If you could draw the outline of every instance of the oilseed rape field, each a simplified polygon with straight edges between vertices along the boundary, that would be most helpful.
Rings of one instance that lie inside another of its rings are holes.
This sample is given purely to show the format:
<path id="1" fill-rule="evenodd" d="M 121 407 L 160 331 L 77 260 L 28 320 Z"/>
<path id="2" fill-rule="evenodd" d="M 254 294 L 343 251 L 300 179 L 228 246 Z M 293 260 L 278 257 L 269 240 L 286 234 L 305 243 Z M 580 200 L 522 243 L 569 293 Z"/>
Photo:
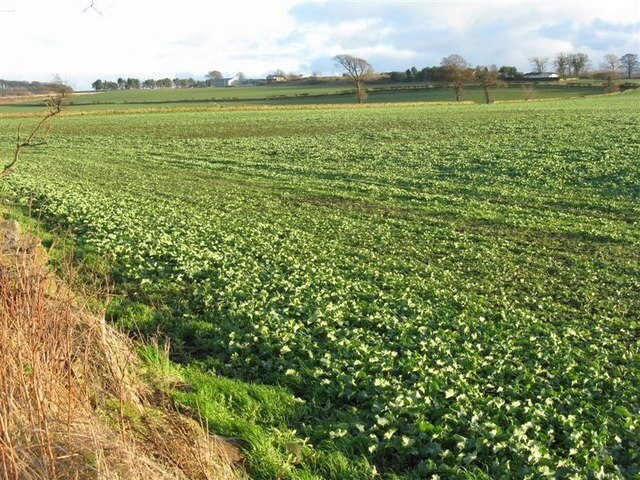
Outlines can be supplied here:
<path id="1" fill-rule="evenodd" d="M 629 92 L 609 96 L 486 105 L 428 105 L 175 111 L 69 112 L 56 118 L 47 147 L 28 150 L 4 186 L 5 193 L 53 224 L 69 229 L 84 249 L 105 257 L 116 294 L 107 312 L 110 319 L 140 336 L 159 335 L 170 339 L 174 359 L 189 370 L 194 388 L 175 397 L 201 406 L 217 434 L 242 437 L 242 431 L 207 412 L 206 400 L 217 395 L 207 382 L 231 382 L 273 392 L 290 411 L 253 420 L 276 438 L 285 429 L 289 439 L 272 447 L 275 457 L 249 462 L 249 474 L 256 478 L 639 478 L 640 467 L 640 94 Z M 39 119 L 0 116 L 0 154 L 10 156 L 18 123 L 27 125 Z M 230 409 L 244 409 L 232 392 L 217 396 Z M 318 460 L 333 451 L 340 462 Z M 247 454 L 262 448 L 248 439 Z"/>

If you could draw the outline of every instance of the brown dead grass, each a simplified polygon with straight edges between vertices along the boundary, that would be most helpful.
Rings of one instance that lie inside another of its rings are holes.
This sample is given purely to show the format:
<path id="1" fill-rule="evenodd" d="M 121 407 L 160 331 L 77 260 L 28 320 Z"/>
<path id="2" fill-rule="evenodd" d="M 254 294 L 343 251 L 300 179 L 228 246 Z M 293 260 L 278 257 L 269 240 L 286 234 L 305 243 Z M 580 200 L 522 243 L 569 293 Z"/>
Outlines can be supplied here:
<path id="1" fill-rule="evenodd" d="M 198 423 L 176 412 L 170 401 L 147 386 L 138 374 L 137 356 L 130 340 L 105 324 L 103 317 L 91 313 L 80 297 L 74 295 L 68 287 L 50 273 L 46 267 L 46 253 L 35 239 L 21 234 L 15 222 L 5 221 L 0 224 L 0 478 L 4 480 L 59 479 L 229 479 L 241 477 L 229 456 L 229 446 L 212 436 Z"/>

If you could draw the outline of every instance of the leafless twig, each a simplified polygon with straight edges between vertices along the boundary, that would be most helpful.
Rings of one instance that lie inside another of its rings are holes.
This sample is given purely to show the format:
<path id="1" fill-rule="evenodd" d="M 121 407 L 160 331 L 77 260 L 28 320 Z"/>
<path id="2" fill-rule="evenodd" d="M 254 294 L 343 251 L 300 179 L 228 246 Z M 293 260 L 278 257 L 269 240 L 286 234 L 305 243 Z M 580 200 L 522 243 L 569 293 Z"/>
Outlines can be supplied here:
<path id="1" fill-rule="evenodd" d="M 91 1 L 90 5 L 86 7 L 83 11 L 83 13 L 85 13 L 90 10 L 92 10 L 96 12 L 98 14 L 102 16 L 103 14 L 102 12 L 95 7 L 95 0 L 91 0 Z"/>
<path id="2" fill-rule="evenodd" d="M 23 137 L 21 133 L 21 125 L 18 126 L 15 148 L 12 160 L 4 166 L 0 174 L 0 179 L 10 174 L 14 166 L 18 161 L 22 150 L 26 148 L 46 145 L 50 128 L 50 119 L 61 113 L 64 99 L 68 96 L 69 90 L 66 85 L 60 84 L 57 94 L 47 99 L 45 103 L 47 110 L 44 116 L 38 123 L 28 136 Z"/>

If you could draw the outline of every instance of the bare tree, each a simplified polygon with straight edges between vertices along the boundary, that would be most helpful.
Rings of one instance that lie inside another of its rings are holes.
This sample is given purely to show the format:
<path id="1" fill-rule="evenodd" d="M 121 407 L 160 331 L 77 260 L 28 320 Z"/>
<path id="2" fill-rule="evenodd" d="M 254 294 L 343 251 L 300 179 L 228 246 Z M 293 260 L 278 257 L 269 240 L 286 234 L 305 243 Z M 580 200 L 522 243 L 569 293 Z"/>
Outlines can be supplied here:
<path id="1" fill-rule="evenodd" d="M 527 101 L 532 100 L 535 96 L 535 87 L 534 83 L 522 83 L 521 86 L 525 100 Z"/>
<path id="2" fill-rule="evenodd" d="M 19 125 L 13 155 L 9 162 L 5 164 L 0 173 L 0 178 L 6 177 L 12 172 L 14 167 L 19 160 L 21 154 L 24 149 L 29 148 L 46 145 L 51 126 L 50 120 L 62 112 L 64 99 L 71 93 L 71 88 L 67 85 L 61 82 L 57 82 L 52 95 L 45 101 L 46 111 L 43 117 L 31 131 L 28 135 L 23 136 L 21 132 L 21 125 Z"/>
<path id="3" fill-rule="evenodd" d="M 619 58 L 613 54 L 606 54 L 601 65 L 601 71 L 597 73 L 597 77 L 602 78 L 605 82 L 605 91 L 608 93 L 612 93 L 618 90 L 618 86 L 615 81 L 621 76 L 620 69 L 621 64 Z"/>
<path id="4" fill-rule="evenodd" d="M 576 77 L 586 74 L 590 64 L 590 61 L 588 55 L 583 53 L 572 53 L 569 58 L 569 64 L 573 72 Z"/>
<path id="5" fill-rule="evenodd" d="M 244 84 L 246 80 L 246 76 L 244 72 L 241 71 L 236 74 L 237 81 L 238 79 L 238 84 L 240 85 Z"/>
<path id="6" fill-rule="evenodd" d="M 570 68 L 570 54 L 565 52 L 560 52 L 555 55 L 554 64 L 555 70 L 560 77 L 561 78 L 566 78 L 569 72 Z"/>
<path id="7" fill-rule="evenodd" d="M 505 82 L 501 80 L 499 71 L 496 65 L 492 65 L 488 67 L 481 66 L 477 66 L 474 72 L 474 77 L 483 90 L 485 95 L 485 100 L 487 104 L 492 103 L 491 92 L 492 89 L 506 86 Z"/>
<path id="8" fill-rule="evenodd" d="M 619 59 L 621 64 L 621 68 L 624 72 L 625 76 L 630 79 L 636 73 L 640 72 L 640 61 L 637 54 L 628 53 L 624 55 Z"/>
<path id="9" fill-rule="evenodd" d="M 465 59 L 461 55 L 454 54 L 444 57 L 441 61 L 441 69 L 445 79 L 453 84 L 456 97 L 456 101 L 460 101 L 462 97 L 464 83 L 473 81 L 473 72 Z"/>
<path id="10" fill-rule="evenodd" d="M 621 63 L 619 59 L 616 55 L 612 54 L 606 54 L 603 61 L 601 65 L 602 70 L 609 71 L 615 71 L 617 72 L 620 68 Z"/>
<path id="11" fill-rule="evenodd" d="M 540 73 L 545 72 L 550 60 L 549 57 L 534 56 L 534 57 L 529 58 L 532 68 L 535 73 Z"/>
<path id="12" fill-rule="evenodd" d="M 219 80 L 223 78 L 223 76 L 221 72 L 216 70 L 212 70 L 212 71 L 207 72 L 205 76 L 206 80 L 206 85 L 212 87 L 210 86 L 215 86 L 216 79 L 217 80 Z"/>
<path id="13" fill-rule="evenodd" d="M 347 54 L 341 54 L 332 58 L 337 66 L 343 68 L 354 84 L 356 89 L 356 98 L 358 103 L 362 103 L 369 97 L 363 85 L 368 76 L 374 72 L 373 67 L 366 60 Z"/>
<path id="14" fill-rule="evenodd" d="M 224 78 L 221 72 L 216 70 L 212 70 L 205 75 L 205 77 L 211 80 L 216 80 Z"/>

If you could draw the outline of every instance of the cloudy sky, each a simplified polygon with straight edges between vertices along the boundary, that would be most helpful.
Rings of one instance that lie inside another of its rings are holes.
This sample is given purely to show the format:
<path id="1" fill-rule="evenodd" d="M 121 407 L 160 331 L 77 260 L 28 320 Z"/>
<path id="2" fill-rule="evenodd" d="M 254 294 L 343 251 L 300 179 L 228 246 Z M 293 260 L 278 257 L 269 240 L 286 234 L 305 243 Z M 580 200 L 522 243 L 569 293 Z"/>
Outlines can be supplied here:
<path id="1" fill-rule="evenodd" d="M 271 0 L 215 2 L 211 0 L 95 0 L 91 9 L 92 0 L 0 0 L 0 79 L 48 80 L 57 72 L 77 89 L 88 88 L 96 78 L 113 79 L 130 76 L 143 79 L 182 76 L 201 78 L 208 70 L 217 69 L 230 76 L 241 70 L 249 76 L 262 76 L 276 69 L 302 73 L 317 71 L 327 74 L 336 72 L 330 57 L 340 53 L 349 53 L 368 59 L 377 71 L 403 70 L 413 65 L 419 67 L 438 64 L 443 56 L 456 52 L 474 64 L 516 65 L 520 70 L 529 71 L 528 57 L 551 56 L 560 51 L 579 51 L 589 54 L 596 67 L 604 54 L 640 53 L 640 0 L 466 1 L 438 1 L 404 2 L 382 1 L 352 2 L 305 2 L 290 0 Z"/>

